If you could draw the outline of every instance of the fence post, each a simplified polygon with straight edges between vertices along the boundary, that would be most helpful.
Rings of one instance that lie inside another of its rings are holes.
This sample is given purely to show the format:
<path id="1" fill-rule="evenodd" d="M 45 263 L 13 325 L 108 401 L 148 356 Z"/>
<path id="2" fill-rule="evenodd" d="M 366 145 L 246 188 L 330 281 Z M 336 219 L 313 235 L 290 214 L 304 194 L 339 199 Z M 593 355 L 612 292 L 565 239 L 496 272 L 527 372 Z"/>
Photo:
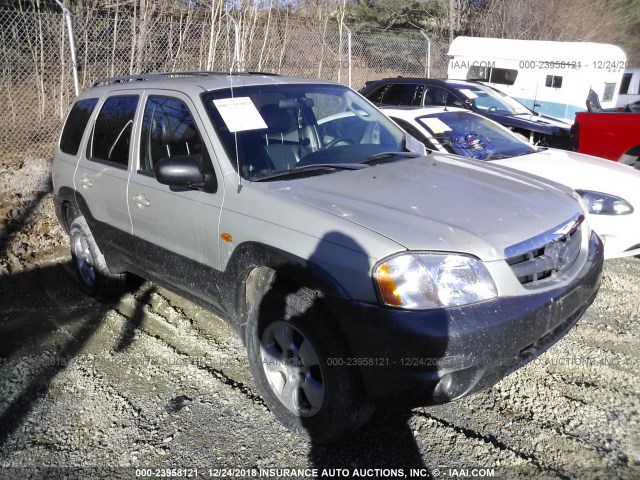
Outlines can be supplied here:
<path id="1" fill-rule="evenodd" d="M 224 16 L 228 17 L 231 21 L 233 25 L 234 29 L 235 37 L 235 44 L 234 53 L 237 71 L 244 71 L 244 69 L 241 65 L 240 42 L 240 28 L 239 24 L 235 18 L 227 12 L 225 12 Z"/>
<path id="2" fill-rule="evenodd" d="M 348 57 L 348 85 L 351 89 L 352 83 L 352 33 L 350 29 L 342 22 L 342 27 L 346 30 L 347 34 Z"/>
<path id="3" fill-rule="evenodd" d="M 55 0 L 58 5 L 60 6 L 63 11 L 68 31 L 70 47 L 72 65 L 74 81 L 75 92 L 77 97 L 80 93 L 79 82 L 77 64 L 75 43 L 74 39 L 72 23 L 72 16 L 70 12 L 59 0 Z"/>
<path id="4" fill-rule="evenodd" d="M 422 29 L 420 32 L 426 39 L 428 43 L 427 62 L 427 66 L 426 77 L 430 79 L 431 61 L 431 40 Z"/>

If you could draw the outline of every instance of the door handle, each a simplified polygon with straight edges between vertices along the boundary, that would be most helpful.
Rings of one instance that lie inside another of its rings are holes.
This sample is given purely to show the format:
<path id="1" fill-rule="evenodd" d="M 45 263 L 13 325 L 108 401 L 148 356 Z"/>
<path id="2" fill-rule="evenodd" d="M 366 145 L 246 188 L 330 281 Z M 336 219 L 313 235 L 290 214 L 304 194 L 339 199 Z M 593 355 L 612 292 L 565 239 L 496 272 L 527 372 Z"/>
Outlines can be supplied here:
<path id="1" fill-rule="evenodd" d="M 132 197 L 134 202 L 141 208 L 147 207 L 151 204 L 150 203 L 146 197 L 141 194 L 137 194 Z"/>
<path id="2" fill-rule="evenodd" d="M 85 176 L 83 176 L 80 181 L 80 184 L 86 189 L 87 189 L 93 186 L 93 184 L 89 177 Z"/>

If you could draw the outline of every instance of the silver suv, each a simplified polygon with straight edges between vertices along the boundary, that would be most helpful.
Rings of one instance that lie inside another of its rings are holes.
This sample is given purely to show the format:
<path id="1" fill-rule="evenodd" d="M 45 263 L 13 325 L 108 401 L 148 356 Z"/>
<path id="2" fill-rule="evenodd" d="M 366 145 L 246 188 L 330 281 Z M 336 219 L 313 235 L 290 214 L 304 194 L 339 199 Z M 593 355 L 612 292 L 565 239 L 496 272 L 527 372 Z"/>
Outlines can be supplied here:
<path id="1" fill-rule="evenodd" d="M 376 404 L 388 402 L 410 406 L 444 403 L 490 386 L 552 345 L 576 323 L 596 296 L 602 272 L 602 243 L 591 231 L 578 198 L 566 188 L 501 167 L 438 153 L 413 153 L 418 144 L 356 92 L 333 82 L 260 74 L 196 72 L 104 78 L 77 98 L 63 128 L 53 165 L 54 199 L 59 220 L 68 232 L 80 286 L 89 294 L 103 298 L 122 291 L 126 272 L 137 274 L 209 307 L 230 322 L 246 344 L 251 370 L 265 403 L 283 424 L 317 442 L 331 442 L 365 422 Z"/>

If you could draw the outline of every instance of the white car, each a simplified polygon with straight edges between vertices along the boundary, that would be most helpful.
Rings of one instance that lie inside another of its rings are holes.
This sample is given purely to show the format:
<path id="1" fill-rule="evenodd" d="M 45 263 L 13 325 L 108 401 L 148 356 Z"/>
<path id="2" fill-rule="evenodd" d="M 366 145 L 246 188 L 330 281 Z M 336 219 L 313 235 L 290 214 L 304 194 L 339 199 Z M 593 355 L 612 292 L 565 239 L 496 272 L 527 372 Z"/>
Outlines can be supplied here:
<path id="1" fill-rule="evenodd" d="M 443 107 L 419 108 L 392 108 L 382 107 L 382 111 L 411 135 L 433 150 L 453 153 L 506 166 L 568 186 L 580 194 L 588 210 L 592 227 L 600 236 L 605 244 L 605 258 L 611 258 L 640 255 L 640 170 L 608 160 L 568 151 L 533 146 L 506 128 L 489 119 L 463 109 Z"/>

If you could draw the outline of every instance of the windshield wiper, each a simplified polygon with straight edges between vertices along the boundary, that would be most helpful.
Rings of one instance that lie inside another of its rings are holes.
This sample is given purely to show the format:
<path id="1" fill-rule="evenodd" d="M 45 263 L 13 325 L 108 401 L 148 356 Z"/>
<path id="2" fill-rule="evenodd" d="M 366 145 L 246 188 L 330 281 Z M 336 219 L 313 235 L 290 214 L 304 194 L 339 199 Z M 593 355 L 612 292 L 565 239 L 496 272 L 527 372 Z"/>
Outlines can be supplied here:
<path id="1" fill-rule="evenodd" d="M 423 156 L 413 152 L 382 152 L 370 156 L 358 163 L 361 165 L 366 165 L 378 161 L 389 159 L 397 157 L 406 158 L 415 158 Z"/>
<path id="2" fill-rule="evenodd" d="M 294 176 L 306 173 L 310 173 L 325 170 L 329 171 L 336 170 L 356 170 L 369 167 L 367 165 L 363 165 L 359 163 L 329 163 L 325 164 L 314 164 L 295 167 L 289 170 L 283 171 L 261 177 L 252 181 L 261 181 L 290 176 Z"/>

